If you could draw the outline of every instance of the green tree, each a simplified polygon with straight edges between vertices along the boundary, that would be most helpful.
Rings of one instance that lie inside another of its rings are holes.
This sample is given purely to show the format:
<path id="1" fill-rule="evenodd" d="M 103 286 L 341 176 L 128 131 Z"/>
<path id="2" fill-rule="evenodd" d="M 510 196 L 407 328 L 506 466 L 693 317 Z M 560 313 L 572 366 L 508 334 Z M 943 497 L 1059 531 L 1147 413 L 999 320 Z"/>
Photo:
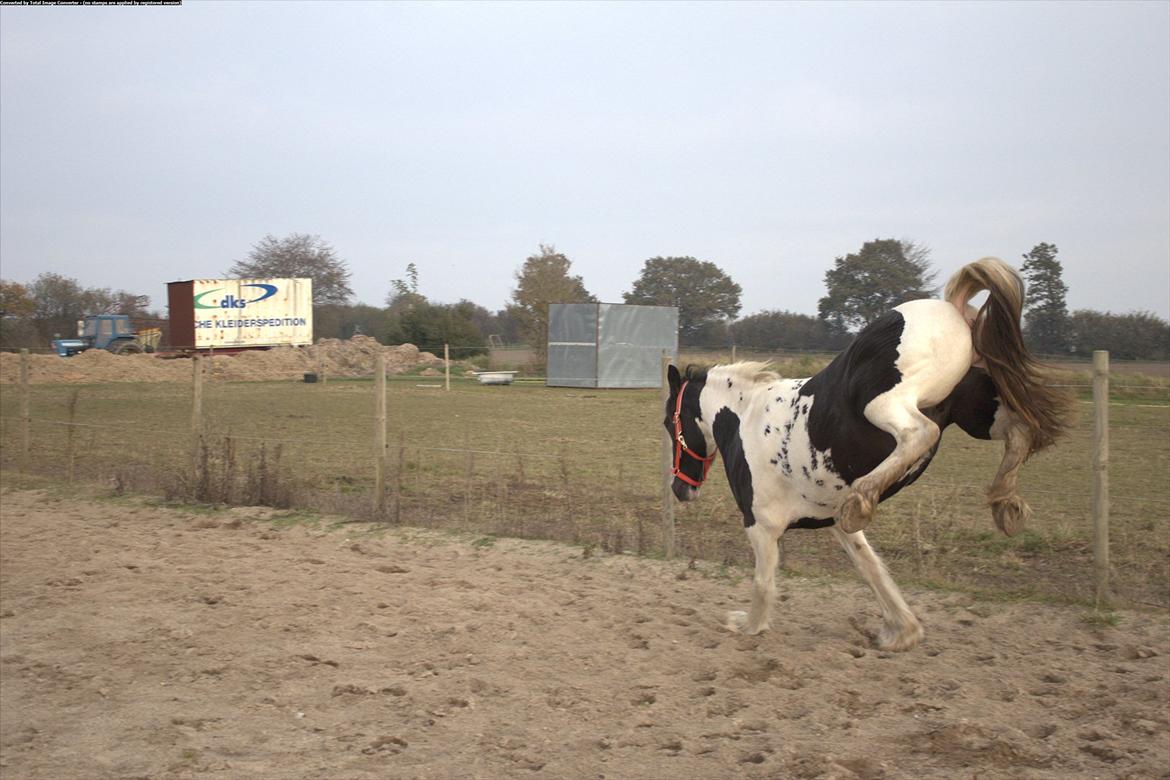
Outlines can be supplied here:
<path id="1" fill-rule="evenodd" d="M 147 311 L 150 297 L 121 290 L 112 290 L 108 288 L 84 288 L 77 280 L 54 273 L 47 272 L 38 276 L 27 288 L 27 294 L 34 304 L 30 319 L 43 343 L 59 335 L 68 337 L 76 334 L 78 321 L 89 315 L 102 314 L 125 314 L 136 320 L 135 325 L 140 326 L 143 320 L 159 320 L 158 316 Z"/>
<path id="2" fill-rule="evenodd" d="M 77 322 L 89 314 L 99 313 L 92 310 L 93 298 L 77 280 L 54 273 L 47 272 L 39 275 L 28 287 L 28 292 L 34 303 L 32 321 L 43 340 L 47 341 L 57 336 L 70 337 L 76 335 Z"/>
<path id="3" fill-rule="evenodd" d="M 414 306 L 426 302 L 426 297 L 419 293 L 419 273 L 416 264 L 410 261 L 406 268 L 406 279 L 395 279 L 391 281 L 391 289 L 386 298 L 387 307 L 396 312 L 408 310 Z"/>
<path id="4" fill-rule="evenodd" d="M 492 315 L 485 309 L 467 300 L 454 304 L 431 303 L 419 290 L 419 270 L 412 261 L 405 269 L 405 279 L 391 280 L 391 289 L 386 297 L 385 319 L 382 332 L 387 343 L 413 343 L 421 349 L 441 354 L 443 345 L 449 346 L 453 358 L 462 358 L 486 351 L 486 338 L 479 323 Z"/>
<path id="5" fill-rule="evenodd" d="M 33 323 L 33 314 L 35 310 L 35 303 L 27 288 L 19 283 L 0 280 L 0 349 L 36 348 L 43 346 Z"/>
<path id="6" fill-rule="evenodd" d="M 35 303 L 29 292 L 28 288 L 18 283 L 0 279 L 0 318 L 31 318 L 35 309 Z"/>
<path id="7" fill-rule="evenodd" d="M 351 274 L 344 260 L 338 257 L 334 248 L 318 236 L 295 233 L 280 239 L 268 234 L 252 248 L 246 259 L 236 261 L 226 273 L 232 278 L 312 278 L 314 305 L 334 304 L 345 305 L 354 293 L 349 284 Z"/>
<path id="8" fill-rule="evenodd" d="M 455 304 L 444 304 L 422 303 L 399 315 L 399 324 L 406 340 L 424 350 L 441 355 L 444 345 L 449 346 L 452 359 L 464 358 L 487 351 L 486 340 L 473 320 L 475 304 L 465 300 Z"/>
<path id="9" fill-rule="evenodd" d="M 683 344 L 697 344 L 705 335 L 709 338 L 725 332 L 727 320 L 733 319 L 741 309 L 741 287 L 712 262 L 685 257 L 656 257 L 646 260 L 639 277 L 634 283 L 632 290 L 623 294 L 624 303 L 631 304 L 676 306 L 679 311 L 679 338 Z"/>
<path id="10" fill-rule="evenodd" d="M 356 304 L 345 308 L 341 321 L 341 338 L 350 338 L 356 335 L 363 335 L 377 338 L 385 329 L 387 323 L 388 315 L 385 309 L 365 304 Z"/>
<path id="11" fill-rule="evenodd" d="M 326 304 L 314 307 L 314 328 L 317 338 L 330 338 L 349 339 L 356 335 L 363 335 L 381 339 L 385 334 L 390 315 L 387 309 L 363 304 L 342 305 Z"/>
<path id="12" fill-rule="evenodd" d="M 1067 287 L 1062 278 L 1062 267 L 1057 257 L 1057 246 L 1043 242 L 1038 244 L 1028 253 L 1023 255 L 1024 261 L 1020 269 L 1027 286 L 1024 309 L 1024 331 L 1027 342 L 1037 352 L 1048 354 L 1062 354 L 1067 352 L 1070 346 L 1070 325 L 1066 301 Z"/>
<path id="13" fill-rule="evenodd" d="M 732 323 L 731 330 L 736 344 L 742 347 L 762 350 L 833 351 L 843 348 L 847 343 L 847 338 L 835 333 L 825 321 L 813 316 L 784 311 L 762 311 Z"/>
<path id="14" fill-rule="evenodd" d="M 933 297 L 937 291 L 933 285 L 935 274 L 929 266 L 929 249 L 910 242 L 891 239 L 876 239 L 864 244 L 858 253 L 836 258 L 834 267 L 825 273 L 825 282 L 828 294 L 818 302 L 818 315 L 838 333 L 859 330 L 892 308 L 909 300 Z"/>
<path id="15" fill-rule="evenodd" d="M 516 321 L 520 337 L 532 347 L 542 363 L 547 353 L 548 319 L 548 304 L 553 303 L 583 303 L 596 302 L 596 298 L 587 291 L 581 277 L 570 275 L 571 261 L 562 253 L 556 251 L 555 247 L 541 244 L 539 248 L 539 253 L 528 257 L 521 268 L 515 274 L 517 284 L 506 311 Z"/>
<path id="16" fill-rule="evenodd" d="M 1148 312 L 1137 312 L 1119 315 L 1089 310 L 1077 310 L 1069 318 L 1069 339 L 1072 351 L 1079 356 L 1090 357 L 1095 350 L 1108 350 L 1112 359 L 1128 360 L 1154 360 L 1161 361 L 1170 359 L 1170 323 Z"/>

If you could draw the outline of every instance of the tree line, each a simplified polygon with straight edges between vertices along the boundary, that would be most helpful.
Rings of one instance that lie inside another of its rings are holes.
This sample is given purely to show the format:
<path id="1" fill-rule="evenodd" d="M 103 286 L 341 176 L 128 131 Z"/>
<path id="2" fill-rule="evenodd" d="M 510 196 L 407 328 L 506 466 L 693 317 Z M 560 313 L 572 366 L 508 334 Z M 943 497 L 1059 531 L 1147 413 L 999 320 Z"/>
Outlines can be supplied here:
<path id="1" fill-rule="evenodd" d="M 281 238 L 268 235 L 225 272 L 227 278 L 312 277 L 316 338 L 347 338 L 365 334 L 387 344 L 409 342 L 430 350 L 449 343 L 459 357 L 486 351 L 491 343 L 530 345 L 542 358 L 547 337 L 548 303 L 596 303 L 580 275 L 572 275 L 572 260 L 552 246 L 541 245 L 514 273 L 515 284 L 506 307 L 495 312 L 466 299 L 453 303 L 431 301 L 420 292 L 420 269 L 410 262 L 401 278 L 392 279 L 382 307 L 353 303 L 348 264 L 319 236 L 296 234 Z M 623 303 L 678 306 L 680 344 L 693 347 L 833 352 L 842 349 L 861 327 L 905 300 L 937 296 L 938 288 L 928 249 L 909 240 L 877 239 L 865 243 L 857 252 L 838 257 L 824 276 L 826 295 L 819 300 L 817 316 L 770 309 L 740 318 L 742 288 L 714 263 L 687 256 L 648 258 L 629 291 L 623 293 Z M 1025 337 L 1034 350 L 1044 355 L 1088 357 L 1094 349 L 1107 349 L 1118 359 L 1170 360 L 1170 323 L 1148 312 L 1117 314 L 1087 310 L 1069 312 L 1057 247 L 1041 242 L 1023 255 L 1020 270 L 1026 282 Z M 46 272 L 27 285 L 0 279 L 0 348 L 45 347 L 55 334 L 72 335 L 77 320 L 91 313 L 129 314 L 138 325 L 166 323 L 163 313 L 146 311 L 148 297 L 121 290 L 83 288 L 76 280 Z"/>

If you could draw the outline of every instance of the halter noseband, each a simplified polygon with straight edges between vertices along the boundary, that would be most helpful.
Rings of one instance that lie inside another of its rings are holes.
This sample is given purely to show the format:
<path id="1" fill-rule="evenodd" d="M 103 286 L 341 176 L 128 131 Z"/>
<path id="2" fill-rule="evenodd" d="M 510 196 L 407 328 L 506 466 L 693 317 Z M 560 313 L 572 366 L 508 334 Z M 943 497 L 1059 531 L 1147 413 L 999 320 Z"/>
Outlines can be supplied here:
<path id="1" fill-rule="evenodd" d="M 705 456 L 700 456 L 688 448 L 682 431 L 681 410 L 684 392 L 688 382 L 684 381 L 679 390 L 673 420 L 675 447 L 672 476 L 696 488 L 700 487 L 707 475 L 716 453 Z M 703 463 L 703 470 L 702 477 L 697 481 L 681 472 L 680 467 L 681 456 L 684 453 Z"/>

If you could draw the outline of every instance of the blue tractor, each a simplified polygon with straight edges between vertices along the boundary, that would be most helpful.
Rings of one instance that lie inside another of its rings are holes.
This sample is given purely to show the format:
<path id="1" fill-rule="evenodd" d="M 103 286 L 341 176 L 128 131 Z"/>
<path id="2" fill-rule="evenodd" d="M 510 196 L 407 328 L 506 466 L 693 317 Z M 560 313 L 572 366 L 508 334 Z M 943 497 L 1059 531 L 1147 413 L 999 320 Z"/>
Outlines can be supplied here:
<path id="1" fill-rule="evenodd" d="M 59 338 L 52 341 L 52 345 L 58 356 L 67 357 L 91 349 L 103 349 L 116 354 L 135 354 L 153 350 L 150 344 L 144 345 L 133 328 L 127 315 L 102 314 L 90 316 L 78 322 L 78 337 L 66 339 Z"/>

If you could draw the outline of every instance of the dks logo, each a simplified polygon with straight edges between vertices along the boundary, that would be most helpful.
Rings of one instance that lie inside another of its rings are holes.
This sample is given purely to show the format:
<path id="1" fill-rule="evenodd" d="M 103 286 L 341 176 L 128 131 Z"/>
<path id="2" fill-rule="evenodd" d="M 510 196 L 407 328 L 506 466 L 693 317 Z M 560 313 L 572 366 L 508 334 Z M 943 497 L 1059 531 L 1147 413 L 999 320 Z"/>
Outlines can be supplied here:
<path id="1" fill-rule="evenodd" d="M 249 287 L 260 288 L 264 293 L 258 297 L 246 300 L 238 298 L 231 294 L 226 295 L 216 304 L 203 303 L 201 299 L 221 291 L 223 288 L 207 291 L 194 296 L 194 308 L 199 309 L 244 309 L 250 304 L 257 303 L 275 295 L 277 291 L 277 286 L 268 284 L 245 284 L 240 287 Z"/>

